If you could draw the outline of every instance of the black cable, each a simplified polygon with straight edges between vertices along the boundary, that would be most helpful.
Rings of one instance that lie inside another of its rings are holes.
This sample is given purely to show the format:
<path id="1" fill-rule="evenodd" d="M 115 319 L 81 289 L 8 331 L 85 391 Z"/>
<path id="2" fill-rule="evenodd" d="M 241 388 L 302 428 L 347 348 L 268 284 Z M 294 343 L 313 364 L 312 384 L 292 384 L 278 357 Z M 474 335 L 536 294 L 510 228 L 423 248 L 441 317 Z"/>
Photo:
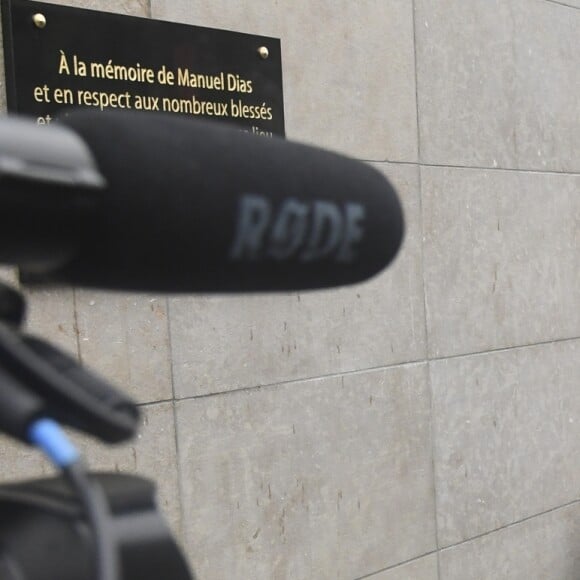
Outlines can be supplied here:
<path id="1" fill-rule="evenodd" d="M 97 481 L 90 479 L 78 451 L 55 421 L 47 418 L 39 418 L 32 423 L 28 430 L 28 440 L 41 449 L 54 465 L 60 468 L 73 489 L 77 493 L 89 524 L 93 533 L 96 572 L 95 580 L 119 580 L 120 576 L 119 560 L 114 532 L 110 524 L 110 511 L 106 497 Z"/>
<path id="2" fill-rule="evenodd" d="M 90 478 L 82 461 L 79 460 L 69 466 L 63 468 L 63 473 L 77 494 L 82 504 L 89 524 L 93 532 L 96 572 L 95 579 L 100 580 L 119 580 L 119 559 L 116 539 L 110 525 L 111 518 L 108 503 L 100 484 Z"/>

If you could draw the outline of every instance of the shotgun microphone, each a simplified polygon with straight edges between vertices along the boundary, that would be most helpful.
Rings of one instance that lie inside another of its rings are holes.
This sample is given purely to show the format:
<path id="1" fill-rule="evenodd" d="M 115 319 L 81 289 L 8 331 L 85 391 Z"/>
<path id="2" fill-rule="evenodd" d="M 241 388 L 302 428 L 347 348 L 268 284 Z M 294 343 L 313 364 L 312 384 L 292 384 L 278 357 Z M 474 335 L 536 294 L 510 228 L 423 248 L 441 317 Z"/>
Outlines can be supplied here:
<path id="1" fill-rule="evenodd" d="M 23 121 L 9 120 L 0 122 L 0 135 L 12 126 L 13 139 L 27 139 L 32 143 L 27 163 L 15 163 L 27 148 L 0 139 L 0 260 L 19 265 L 23 281 L 31 283 L 62 283 L 111 289 L 165 292 L 220 292 L 283 291 L 323 288 L 360 282 L 378 273 L 393 260 L 401 244 L 404 228 L 402 211 L 397 195 L 387 179 L 371 166 L 334 153 L 277 138 L 258 137 L 226 125 L 159 114 L 93 112 L 79 109 L 61 118 L 55 126 L 36 128 Z M 16 133 L 15 125 L 27 128 Z"/>

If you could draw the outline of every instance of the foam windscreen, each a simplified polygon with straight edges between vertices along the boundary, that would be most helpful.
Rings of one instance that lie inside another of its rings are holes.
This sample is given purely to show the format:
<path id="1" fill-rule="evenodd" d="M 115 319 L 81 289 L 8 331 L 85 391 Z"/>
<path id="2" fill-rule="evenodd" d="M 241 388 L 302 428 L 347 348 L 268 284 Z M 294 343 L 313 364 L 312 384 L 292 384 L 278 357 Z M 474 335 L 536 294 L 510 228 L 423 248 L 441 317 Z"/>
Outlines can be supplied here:
<path id="1" fill-rule="evenodd" d="M 256 137 L 233 127 L 164 115 L 77 111 L 60 120 L 86 142 L 108 184 L 90 225 L 84 229 L 75 259 L 45 275 L 43 279 L 104 288 L 176 292 L 222 292 L 296 290 L 356 283 L 376 274 L 391 262 L 401 245 L 404 228 L 400 203 L 389 181 L 373 167 L 337 154 L 277 138 Z"/>

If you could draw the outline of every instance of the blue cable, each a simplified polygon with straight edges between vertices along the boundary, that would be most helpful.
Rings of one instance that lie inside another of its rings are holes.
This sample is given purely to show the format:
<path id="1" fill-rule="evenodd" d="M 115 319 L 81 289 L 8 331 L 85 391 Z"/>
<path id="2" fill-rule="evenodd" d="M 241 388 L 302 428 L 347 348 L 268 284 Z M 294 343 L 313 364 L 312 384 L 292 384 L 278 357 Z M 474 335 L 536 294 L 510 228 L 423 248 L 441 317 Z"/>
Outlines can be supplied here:
<path id="1" fill-rule="evenodd" d="M 50 419 L 42 418 L 34 422 L 31 426 L 28 432 L 28 437 L 29 441 L 41 449 L 55 465 L 60 468 L 64 469 L 78 462 L 80 458 L 80 454 L 56 421 Z"/>
<path id="2" fill-rule="evenodd" d="M 80 454 L 57 422 L 51 419 L 42 418 L 35 421 L 28 430 L 28 441 L 42 450 L 49 459 L 58 467 L 62 469 L 63 473 L 71 485 L 75 489 L 82 504 L 95 537 L 95 555 L 96 577 L 100 580 L 118 580 L 120 567 L 115 537 L 110 531 L 110 518 L 108 501 L 101 487 L 90 479 L 81 460 Z"/>

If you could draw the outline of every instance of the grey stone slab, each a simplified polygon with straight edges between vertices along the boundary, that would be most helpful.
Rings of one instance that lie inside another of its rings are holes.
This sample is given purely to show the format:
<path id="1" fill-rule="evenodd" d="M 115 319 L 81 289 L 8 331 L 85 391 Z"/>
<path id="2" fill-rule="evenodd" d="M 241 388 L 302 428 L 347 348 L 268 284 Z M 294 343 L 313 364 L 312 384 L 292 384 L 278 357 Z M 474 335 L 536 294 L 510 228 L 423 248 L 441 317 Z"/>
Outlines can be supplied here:
<path id="1" fill-rule="evenodd" d="M 422 188 L 425 244 L 424 248 L 425 280 L 429 345 L 432 356 L 445 356 L 580 336 L 580 257 L 578 233 L 580 229 L 580 176 L 483 170 L 432 168 L 422 168 Z"/>
<path id="2" fill-rule="evenodd" d="M 384 171 L 393 179 L 403 198 L 407 220 L 407 236 L 401 253 L 394 265 L 383 274 L 368 283 L 338 290 L 288 295 L 269 295 L 234 297 L 181 297 L 170 300 L 171 337 L 176 396 L 183 397 L 325 375 L 423 359 L 425 355 L 425 331 L 423 293 L 421 274 L 421 234 L 417 167 L 384 165 Z"/>
<path id="3" fill-rule="evenodd" d="M 577 499 L 580 486 L 580 393 L 578 387 L 580 372 L 580 340 L 576 340 L 431 362 L 431 371 L 436 483 L 438 515 L 438 535 L 440 546 L 447 546 L 502 527 Z"/>
<path id="4" fill-rule="evenodd" d="M 282 0 L 265 5 L 248 3 L 244 0 L 151 0 L 152 17 L 198 25 L 282 38 L 285 114 L 288 136 L 345 152 L 362 159 L 384 161 L 417 161 L 417 134 L 412 3 L 406 0 L 366 0 L 362 3 L 343 0 L 312 2 L 308 0 Z"/>
<path id="5" fill-rule="evenodd" d="M 27 301 L 27 308 L 26 329 L 30 333 L 43 338 L 67 351 L 68 353 L 78 357 L 77 330 L 74 309 L 74 292 L 71 288 L 51 289 L 39 289 L 24 289 L 24 295 Z"/>
<path id="6" fill-rule="evenodd" d="M 186 547 L 201 579 L 248 578 L 255 580 L 318 578 L 352 580 L 432 551 L 435 547 L 434 506 L 430 436 L 430 402 L 425 365 L 420 364 L 375 371 L 177 402 L 177 415 Z"/>
<path id="7" fill-rule="evenodd" d="M 433 2 L 429 0 L 417 0 L 416 5 L 416 31 L 420 137 L 422 162 L 435 164 L 534 169 L 577 172 L 580 168 L 580 104 L 577 97 L 580 80 L 580 54 L 577 47 L 580 30 L 580 12 L 551 2 L 520 0 L 500 0 L 491 6 L 487 0 Z"/>
<path id="8" fill-rule="evenodd" d="M 3 434 L 0 434 L 0 482 L 5 482 L 22 480 L 35 477 L 47 477 L 52 475 L 56 472 L 45 459 L 35 450 L 28 446 L 14 441 Z"/>
<path id="9" fill-rule="evenodd" d="M 437 559 L 437 555 L 433 554 L 394 568 L 368 577 L 368 580 L 438 580 Z"/>
<path id="10" fill-rule="evenodd" d="M 150 12 L 150 4 L 149 0 L 47 0 L 47 3 L 95 10 L 137 16 L 148 16 Z"/>
<path id="11" fill-rule="evenodd" d="M 483 579 L 504 580 L 577 580 L 580 576 L 580 557 L 578 549 L 580 542 L 580 506 L 576 504 L 568 506 L 449 549 L 443 550 L 440 555 L 440 577 L 445 580 L 479 580 Z"/>
<path id="12" fill-rule="evenodd" d="M 166 299 L 154 296 L 122 293 L 107 293 L 98 291 L 78 290 L 76 304 L 80 351 L 83 362 L 92 367 L 140 402 L 148 402 L 172 399 L 171 369 Z"/>

